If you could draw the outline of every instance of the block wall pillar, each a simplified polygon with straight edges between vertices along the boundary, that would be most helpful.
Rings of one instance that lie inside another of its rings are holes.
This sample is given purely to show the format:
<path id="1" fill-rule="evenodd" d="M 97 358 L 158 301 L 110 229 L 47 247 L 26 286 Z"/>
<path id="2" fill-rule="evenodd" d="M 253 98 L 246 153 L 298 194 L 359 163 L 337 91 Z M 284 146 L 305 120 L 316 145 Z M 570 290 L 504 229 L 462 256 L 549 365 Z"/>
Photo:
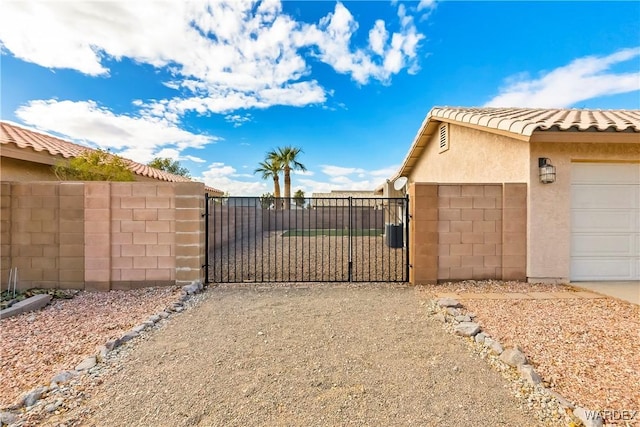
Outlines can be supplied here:
<path id="1" fill-rule="evenodd" d="M 408 188 L 409 194 L 410 217 L 409 228 L 410 262 L 409 282 L 414 285 L 433 283 L 437 282 L 438 268 L 438 188 L 437 184 L 425 183 L 411 183 Z"/>
<path id="2" fill-rule="evenodd" d="M 107 291 L 111 289 L 111 226 L 110 203 L 110 182 L 85 182 L 84 187 L 84 231 L 85 235 L 84 248 L 84 265 L 85 289 Z"/>
<path id="3" fill-rule="evenodd" d="M 204 212 L 204 184 L 194 182 L 174 183 L 175 193 L 175 225 L 176 285 L 184 285 L 196 281 L 204 281 L 203 269 L 205 252 L 204 220 L 202 216 Z"/>
<path id="4" fill-rule="evenodd" d="M 11 196 L 11 183 L 7 182 L 1 182 L 0 185 L 0 285 L 2 289 L 7 289 L 8 285 L 7 283 L 9 271 L 11 267 Z"/>
<path id="5" fill-rule="evenodd" d="M 59 187 L 59 213 L 58 217 L 59 227 L 59 287 L 65 289 L 84 289 L 84 276 L 85 266 L 84 249 L 85 237 L 84 214 L 85 201 L 84 192 L 84 182 L 60 182 Z"/>
<path id="6" fill-rule="evenodd" d="M 526 280 L 527 254 L 527 185 L 523 183 L 505 183 L 503 187 L 503 220 L 502 224 L 503 228 L 502 237 L 503 241 L 502 262 L 502 280 Z"/>

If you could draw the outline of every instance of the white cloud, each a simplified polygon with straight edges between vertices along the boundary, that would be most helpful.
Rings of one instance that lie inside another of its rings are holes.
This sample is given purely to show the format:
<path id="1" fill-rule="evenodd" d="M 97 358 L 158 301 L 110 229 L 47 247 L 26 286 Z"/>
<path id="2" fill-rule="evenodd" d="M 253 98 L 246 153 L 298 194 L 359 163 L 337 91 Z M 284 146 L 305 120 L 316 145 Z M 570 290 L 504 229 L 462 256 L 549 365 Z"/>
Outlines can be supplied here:
<path id="1" fill-rule="evenodd" d="M 249 178 L 249 174 L 238 174 L 234 167 L 221 163 L 212 163 L 202 175 L 198 177 L 194 177 L 195 180 L 203 182 L 208 186 L 227 192 L 232 196 L 259 196 L 267 192 L 273 192 L 272 181 L 261 181 L 258 176 L 249 180 L 243 180 L 238 178 Z"/>
<path id="2" fill-rule="evenodd" d="M 394 165 L 387 167 L 370 171 L 369 174 L 374 177 L 379 177 L 384 179 L 389 178 L 392 176 L 398 171 L 399 167 L 398 165 Z"/>
<path id="3" fill-rule="evenodd" d="M 179 158 L 182 150 L 189 148 L 200 148 L 219 139 L 211 136 L 197 135 L 179 128 L 175 124 L 163 119 L 148 117 L 135 117 L 115 114 L 92 101 L 60 101 L 51 99 L 31 101 L 17 110 L 16 114 L 23 122 L 43 131 L 55 132 L 76 141 L 110 150 L 123 156 L 139 162 L 144 163 L 163 153 Z"/>
<path id="4" fill-rule="evenodd" d="M 382 20 L 377 20 L 373 28 L 369 32 L 369 46 L 373 52 L 379 55 L 383 55 L 385 46 L 388 38 L 388 33 L 385 27 L 385 22 Z"/>
<path id="5" fill-rule="evenodd" d="M 406 67 L 410 73 L 417 70 L 416 52 L 418 43 L 425 37 L 418 33 L 411 17 L 402 4 L 398 5 L 399 30 L 390 35 L 387 23 L 379 19 L 370 31 L 367 47 L 352 48 L 352 37 L 359 25 L 345 6 L 338 2 L 332 12 L 316 23 L 301 23 L 283 12 L 279 1 L 226 1 L 214 0 L 191 2 L 156 1 L 61 2 L 8 0 L 3 2 L 3 12 L 0 16 L 0 45 L 18 58 L 50 68 L 68 68 L 93 76 L 109 76 L 109 61 L 129 58 L 136 62 L 166 69 L 172 74 L 170 80 L 162 83 L 182 94 L 170 100 L 147 101 L 135 100 L 134 104 L 145 108 L 145 114 L 176 122 L 185 112 L 208 113 L 228 113 L 239 109 L 266 108 L 275 105 L 300 106 L 325 103 L 328 92 L 317 81 L 309 77 L 311 69 L 306 56 L 311 49 L 313 57 L 332 66 L 337 72 L 349 74 L 358 83 L 365 84 L 371 80 L 387 81 Z"/>
<path id="6" fill-rule="evenodd" d="M 182 154 L 186 148 L 200 148 L 218 138 L 193 134 L 180 128 L 181 117 L 190 112 L 198 115 L 223 114 L 235 127 L 250 120 L 250 116 L 234 112 L 254 108 L 265 109 L 275 105 L 300 106 L 324 104 L 333 91 L 324 88 L 311 74 L 313 64 L 318 61 L 328 64 L 337 72 L 347 74 L 360 85 L 376 80 L 386 84 L 396 74 L 405 69 L 410 73 L 418 71 L 417 52 L 419 43 L 424 37 L 415 27 L 413 19 L 403 4 L 396 4 L 398 20 L 376 20 L 363 47 L 356 46 L 353 36 L 360 26 L 351 13 L 341 2 L 336 3 L 333 11 L 315 23 L 302 22 L 284 13 L 279 0 L 254 1 L 246 0 L 180 2 L 157 0 L 84 2 L 80 1 L 4 0 L 0 17 L 0 49 L 20 59 L 53 69 L 71 69 L 90 76 L 109 78 L 111 61 L 129 59 L 138 64 L 148 64 L 170 75 L 163 84 L 177 93 L 172 99 L 131 99 L 132 105 L 140 110 L 136 113 L 118 114 L 90 100 L 82 101 L 34 100 L 19 108 L 15 114 L 26 123 L 38 128 L 113 150 L 140 162 L 145 162 L 163 152 L 175 154 L 179 159 L 202 162 L 201 158 Z"/>
<path id="7" fill-rule="evenodd" d="M 188 160 L 197 163 L 205 163 L 206 161 L 206 160 L 199 157 L 188 155 L 183 155 L 185 156 L 180 156 L 180 159 Z"/>
<path id="8" fill-rule="evenodd" d="M 293 170 L 292 169 L 291 174 L 295 175 L 306 176 L 313 176 L 315 173 L 313 171 L 307 170 L 304 171 L 300 170 Z"/>
<path id="9" fill-rule="evenodd" d="M 238 114 L 230 114 L 226 116 L 225 115 L 225 120 L 230 123 L 232 123 L 234 127 L 239 127 L 248 122 L 252 120 L 251 114 L 242 115 Z"/>
<path id="10" fill-rule="evenodd" d="M 640 75 L 639 71 L 627 72 L 615 72 L 610 69 L 615 65 L 636 59 L 640 56 L 640 47 L 623 49 L 607 56 L 590 56 L 577 59 L 566 65 L 544 73 L 538 78 L 530 78 L 525 74 L 520 74 L 507 79 L 506 86 L 500 90 L 500 94 L 488 101 L 484 106 L 505 107 L 523 107 L 560 108 L 572 106 L 579 102 L 598 97 L 640 90 Z"/>
<path id="11" fill-rule="evenodd" d="M 173 160 L 182 161 L 191 161 L 197 163 L 204 163 L 207 161 L 199 157 L 188 155 L 182 155 L 180 151 L 173 148 L 163 148 L 154 154 L 154 157 L 169 158 Z"/>
<path id="12" fill-rule="evenodd" d="M 358 168 L 354 168 L 344 167 L 329 165 L 322 165 L 321 170 L 324 174 L 332 177 L 343 176 L 358 173 L 364 172 L 364 169 Z"/>
<path id="13" fill-rule="evenodd" d="M 436 0 L 420 0 L 418 5 L 417 8 L 418 11 L 421 11 L 425 9 L 431 9 L 435 8 L 436 2 Z"/>
<path id="14" fill-rule="evenodd" d="M 368 191 L 372 191 L 383 182 L 382 181 L 366 179 L 353 180 L 344 176 L 339 176 L 326 181 L 307 179 L 300 179 L 296 181 L 301 189 L 305 192 L 306 195 L 310 196 L 314 193 L 327 193 L 333 191 L 347 190 Z"/>
<path id="15" fill-rule="evenodd" d="M 313 193 L 325 193 L 334 190 L 349 190 L 372 191 L 384 182 L 398 170 L 399 165 L 395 165 L 375 170 L 366 170 L 362 168 L 354 167 L 347 167 L 328 165 L 321 165 L 321 172 L 326 176 L 326 180 L 319 177 L 315 179 L 304 177 L 296 179 L 294 184 L 301 188 L 309 196 Z"/>
<path id="16" fill-rule="evenodd" d="M 372 79 L 386 83 L 405 66 L 410 70 L 417 70 L 416 52 L 419 41 L 424 39 L 424 35 L 418 33 L 412 17 L 406 13 L 404 5 L 398 4 L 398 15 L 400 22 L 400 31 L 392 34 L 389 41 L 389 36 L 384 21 L 378 19 L 369 33 L 368 49 L 357 48 L 353 50 L 350 45 L 353 34 L 358 30 L 358 24 L 348 9 L 341 3 L 337 3 L 333 12 L 321 19 L 318 25 L 303 26 L 304 32 L 299 35 L 299 45 L 315 45 L 317 49 L 317 56 L 321 61 L 330 65 L 339 73 L 350 74 L 355 81 L 361 84 L 366 84 Z"/>

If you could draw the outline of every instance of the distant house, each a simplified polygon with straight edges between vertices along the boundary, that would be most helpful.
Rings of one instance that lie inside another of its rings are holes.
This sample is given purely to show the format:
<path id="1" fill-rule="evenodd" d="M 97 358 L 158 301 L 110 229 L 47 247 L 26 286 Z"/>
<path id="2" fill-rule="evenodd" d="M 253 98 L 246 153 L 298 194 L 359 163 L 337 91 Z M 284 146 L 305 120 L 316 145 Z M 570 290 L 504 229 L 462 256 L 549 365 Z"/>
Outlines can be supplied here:
<path id="1" fill-rule="evenodd" d="M 11 123 L 0 120 L 0 180 L 5 181 L 58 181 L 51 167 L 61 160 L 76 157 L 87 151 L 94 151 L 94 149 Z M 191 179 L 164 171 L 127 159 L 123 159 L 135 175 L 136 181 L 153 181 L 157 180 L 171 182 L 189 182 Z M 205 191 L 214 196 L 223 196 L 223 191 L 209 187 L 205 187 Z"/>
<path id="2" fill-rule="evenodd" d="M 416 282 L 423 281 L 494 278 L 558 282 L 597 280 L 640 280 L 640 111 L 512 108 L 436 108 L 431 110 L 419 129 L 399 170 L 378 192 L 396 197 L 390 184 L 401 177 L 407 178 L 413 222 L 411 226 L 412 268 L 421 270 L 414 278 Z"/>

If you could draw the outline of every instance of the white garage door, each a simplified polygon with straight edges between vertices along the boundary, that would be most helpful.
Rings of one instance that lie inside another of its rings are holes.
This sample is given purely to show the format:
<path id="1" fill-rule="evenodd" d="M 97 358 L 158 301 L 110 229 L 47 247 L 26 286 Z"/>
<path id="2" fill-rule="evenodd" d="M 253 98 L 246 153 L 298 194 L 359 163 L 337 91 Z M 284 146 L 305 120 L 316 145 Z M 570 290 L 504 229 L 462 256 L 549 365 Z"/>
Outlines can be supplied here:
<path id="1" fill-rule="evenodd" d="M 572 223 L 571 244 L 571 280 L 640 280 L 640 164 L 580 163 L 573 163 L 572 167 L 571 204 Z"/>

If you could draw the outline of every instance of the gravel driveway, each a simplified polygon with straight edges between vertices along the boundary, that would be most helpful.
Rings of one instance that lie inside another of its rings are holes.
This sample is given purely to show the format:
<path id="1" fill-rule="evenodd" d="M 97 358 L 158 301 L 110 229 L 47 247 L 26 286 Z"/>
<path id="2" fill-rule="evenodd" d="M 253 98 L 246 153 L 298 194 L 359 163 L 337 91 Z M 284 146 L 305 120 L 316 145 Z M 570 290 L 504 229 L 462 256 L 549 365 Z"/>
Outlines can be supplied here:
<path id="1" fill-rule="evenodd" d="M 91 416 L 83 425 L 135 426 L 146 425 L 181 426 L 294 426 L 378 425 L 455 426 L 538 425 L 510 394 L 505 380 L 467 350 L 462 341 L 448 334 L 431 319 L 413 288 L 389 285 L 333 286 L 323 284 L 304 287 L 239 287 L 230 285 L 209 289 L 200 303 L 191 309 L 174 317 L 167 325 L 136 344 L 119 371 L 107 377 L 86 402 Z"/>

